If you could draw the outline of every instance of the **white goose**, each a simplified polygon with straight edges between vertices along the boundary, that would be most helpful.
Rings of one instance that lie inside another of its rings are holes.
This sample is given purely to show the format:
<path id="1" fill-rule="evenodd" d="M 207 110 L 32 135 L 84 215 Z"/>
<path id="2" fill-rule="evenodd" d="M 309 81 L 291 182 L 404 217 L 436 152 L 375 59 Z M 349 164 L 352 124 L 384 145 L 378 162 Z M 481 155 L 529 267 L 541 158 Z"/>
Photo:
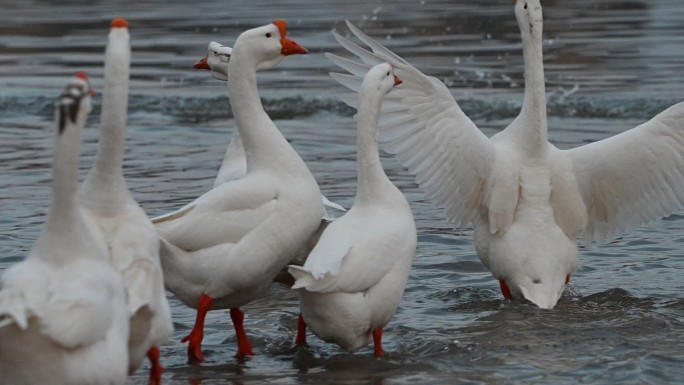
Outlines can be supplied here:
<path id="1" fill-rule="evenodd" d="M 648 122 L 614 137 L 571 150 L 560 150 L 548 142 L 544 77 L 542 58 L 542 12 L 539 0 L 516 0 L 515 12 L 522 37 L 525 81 L 525 97 L 520 115 L 505 129 L 488 140 L 458 106 L 448 89 L 435 78 L 426 76 L 399 57 L 348 23 L 350 30 L 372 49 L 372 53 L 336 34 L 338 42 L 365 62 L 358 63 L 330 54 L 330 59 L 356 76 L 337 74 L 333 76 L 342 84 L 358 91 L 360 78 L 372 64 L 387 60 L 393 64 L 404 83 L 389 95 L 382 108 L 380 130 L 387 151 L 395 154 L 415 177 L 419 185 L 437 204 L 445 208 L 448 218 L 458 228 L 474 223 L 476 252 L 498 281 L 505 298 L 523 297 L 543 308 L 553 308 L 577 266 L 577 237 L 583 233 L 588 242 L 626 231 L 675 212 L 684 202 L 684 102 L 674 105 Z M 354 107 L 358 103 L 352 97 L 345 100 Z"/>
<path id="2" fill-rule="evenodd" d="M 214 183 L 214 187 L 224 182 L 244 177 L 247 170 L 246 161 L 243 144 L 238 131 L 235 131 L 225 153 L 223 161 Z M 224 81 L 228 81 L 227 71 L 232 49 L 217 42 L 210 42 L 207 48 L 207 54 L 194 65 L 194 69 L 200 69 L 209 70 L 211 75 L 216 79 Z M 321 196 L 324 206 L 336 209 L 342 211 L 346 211 L 343 207 L 336 203 L 332 202 L 322 194 Z M 323 218 L 327 220 L 332 219 L 326 211 Z"/>
<path id="3" fill-rule="evenodd" d="M 395 76 L 391 65 L 384 63 L 372 67 L 364 77 L 359 96 L 361 102 L 357 120 L 358 150 L 357 160 L 358 182 L 357 193 L 354 204 L 347 213 L 329 225 L 307 259 L 303 267 L 290 266 L 289 271 L 296 279 L 293 289 L 299 289 L 301 309 L 297 339 L 297 345 L 305 344 L 305 331 L 307 323 L 315 334 L 325 341 L 334 342 L 349 352 L 353 352 L 368 344 L 373 335 L 376 358 L 384 354 L 381 343 L 383 327 L 387 324 L 396 310 L 403 293 L 416 249 L 417 239 L 416 229 L 410 208 L 403 194 L 396 188 L 385 174 L 380 161 L 377 138 L 379 112 L 384 96 L 401 81 Z"/>
<path id="4" fill-rule="evenodd" d="M 91 107 L 87 77 L 79 72 L 67 85 L 56 110 L 55 129 L 55 154 L 53 167 L 52 200 L 47 219 L 41 235 L 25 260 L 6 270 L 0 283 L 0 381 L 5 385 L 54 384 L 61 385 L 84 384 L 124 384 L 127 376 L 128 356 L 126 343 L 129 329 L 124 287 L 121 277 L 110 265 L 104 245 L 98 242 L 82 219 L 76 194 L 78 183 L 77 173 L 82 130 Z"/>
<path id="5" fill-rule="evenodd" d="M 207 50 L 207 54 L 193 66 L 196 69 L 210 70 L 211 76 L 218 80 L 227 81 L 228 79 L 227 75 L 228 65 L 232 52 L 232 48 L 221 44 L 217 42 L 213 41 L 208 44 Z"/>
<path id="6" fill-rule="evenodd" d="M 134 373 L 147 355 L 151 363 L 150 384 L 160 384 L 162 367 L 159 361 L 159 347 L 173 332 L 169 306 L 166 298 L 159 254 L 159 238 L 154 227 L 128 190 L 122 171 L 124 140 L 126 127 L 128 100 L 128 89 L 131 53 L 127 20 L 121 18 L 112 20 L 105 56 L 105 87 L 103 97 L 99 150 L 94 164 L 79 191 L 84 216 L 106 244 L 113 265 L 121 274 L 127 287 L 130 322 L 129 353 L 129 373 Z"/>
<path id="7" fill-rule="evenodd" d="M 186 304 L 197 309 L 197 318 L 193 330 L 183 341 L 189 341 L 188 354 L 191 361 L 203 361 L 201 346 L 205 314 L 210 310 L 229 308 L 238 339 L 238 356 L 254 354 L 243 326 L 243 312 L 238 308 L 258 297 L 282 268 L 290 262 L 319 226 L 323 212 L 318 185 L 303 161 L 282 135 L 263 109 L 257 90 L 256 75 L 257 70 L 273 68 L 287 55 L 308 53 L 305 49 L 286 37 L 285 21 L 277 20 L 271 24 L 243 32 L 235 43 L 228 69 L 230 101 L 238 130 L 244 144 L 248 173 L 242 178 L 222 183 L 179 210 L 154 220 L 162 239 L 162 260 L 167 288 Z"/>

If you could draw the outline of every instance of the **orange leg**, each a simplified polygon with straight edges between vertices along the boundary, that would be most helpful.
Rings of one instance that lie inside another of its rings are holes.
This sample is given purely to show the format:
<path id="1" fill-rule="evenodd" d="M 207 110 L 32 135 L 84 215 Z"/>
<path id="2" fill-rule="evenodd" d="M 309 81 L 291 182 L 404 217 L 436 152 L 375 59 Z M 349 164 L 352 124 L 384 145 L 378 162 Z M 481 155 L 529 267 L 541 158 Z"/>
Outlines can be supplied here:
<path id="1" fill-rule="evenodd" d="M 374 342 L 374 356 L 377 358 L 382 358 L 384 355 L 384 351 L 382 347 L 382 341 L 383 329 L 379 328 L 372 331 L 373 338 Z"/>
<path id="2" fill-rule="evenodd" d="M 296 339 L 296 345 L 299 346 L 306 346 L 308 345 L 306 339 L 306 328 L 307 326 L 302 314 L 300 313 L 298 317 L 298 327 Z"/>
<path id="3" fill-rule="evenodd" d="M 210 308 L 213 300 L 209 295 L 204 294 L 200 297 L 197 309 L 197 315 L 195 324 L 190 334 L 181 340 L 181 342 L 189 342 L 188 349 L 188 357 L 191 362 L 203 362 L 204 358 L 201 349 L 201 343 L 203 339 L 203 329 L 206 315 Z"/>
<path id="4" fill-rule="evenodd" d="M 505 298 L 509 300 L 513 300 L 513 297 L 511 293 L 509 288 L 506 283 L 505 280 L 501 279 L 499 279 L 500 286 L 502 293 Z"/>
<path id="5" fill-rule="evenodd" d="M 571 274 L 567 274 L 566 276 L 565 283 L 566 285 L 569 284 L 571 276 L 569 275 Z"/>
<path id="6" fill-rule="evenodd" d="M 147 356 L 151 364 L 150 374 L 149 385 L 161 385 L 161 376 L 163 371 L 163 367 L 160 362 L 160 351 L 157 346 L 153 346 L 148 350 Z"/>
<path id="7" fill-rule="evenodd" d="M 235 329 L 237 337 L 238 346 L 238 350 L 235 356 L 241 357 L 247 355 L 254 355 L 251 344 L 246 334 L 243 323 L 244 317 L 244 313 L 238 308 L 231 308 L 230 313 Z"/>

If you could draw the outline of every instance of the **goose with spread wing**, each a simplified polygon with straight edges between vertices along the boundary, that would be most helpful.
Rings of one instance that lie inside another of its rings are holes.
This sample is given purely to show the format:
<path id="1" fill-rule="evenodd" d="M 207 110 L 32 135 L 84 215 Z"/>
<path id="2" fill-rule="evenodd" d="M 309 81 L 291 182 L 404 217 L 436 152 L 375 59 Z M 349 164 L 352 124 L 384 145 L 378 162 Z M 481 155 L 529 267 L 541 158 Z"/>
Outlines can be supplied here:
<path id="1" fill-rule="evenodd" d="M 542 10 L 539 0 L 516 0 L 514 9 L 522 38 L 525 86 L 523 105 L 520 114 L 504 130 L 488 139 L 463 112 L 445 85 L 434 77 L 427 76 L 348 22 L 348 27 L 357 38 L 370 47 L 370 51 L 337 34 L 335 38 L 345 48 L 359 58 L 360 62 L 332 55 L 328 58 L 352 74 L 333 74 L 334 78 L 347 87 L 358 92 L 363 76 L 371 66 L 384 61 L 391 62 L 404 83 L 389 94 L 382 107 L 380 129 L 385 150 L 395 155 L 414 177 L 419 185 L 436 204 L 444 208 L 446 215 L 457 229 L 473 223 L 476 253 L 498 282 L 505 298 L 524 298 L 543 308 L 554 308 L 578 263 L 577 237 L 583 234 L 586 241 L 601 240 L 613 235 L 626 232 L 675 212 L 684 205 L 684 102 L 674 105 L 647 122 L 613 137 L 570 150 L 560 150 L 548 142 L 545 91 L 542 50 Z M 358 107 L 357 95 L 346 95 L 344 101 Z"/>

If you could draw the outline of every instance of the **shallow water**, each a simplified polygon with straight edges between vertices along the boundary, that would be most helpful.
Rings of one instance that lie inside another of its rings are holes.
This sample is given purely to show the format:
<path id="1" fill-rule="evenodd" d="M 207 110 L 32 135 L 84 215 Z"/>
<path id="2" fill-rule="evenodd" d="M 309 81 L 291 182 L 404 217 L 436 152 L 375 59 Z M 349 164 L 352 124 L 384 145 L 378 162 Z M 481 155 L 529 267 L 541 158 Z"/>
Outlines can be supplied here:
<path id="1" fill-rule="evenodd" d="M 278 69 L 260 74 L 260 90 L 267 110 L 310 167 L 327 197 L 349 208 L 355 192 L 355 128 L 352 113 L 336 96 L 344 90 L 326 75 L 335 69 L 322 52 L 343 53 L 329 32 L 334 29 L 346 35 L 346 18 L 399 53 L 416 67 L 447 82 L 464 110 L 488 136 L 505 127 L 517 113 L 522 100 L 522 63 L 519 36 L 510 0 L 464 1 L 287 1 L 274 5 L 269 1 L 150 2 L 146 1 L 5 1 L 0 14 L 0 261 L 0 270 L 23 258 L 38 235 L 49 201 L 52 104 L 66 80 L 76 70 L 88 71 L 96 88 L 101 88 L 103 51 L 110 19 L 122 15 L 130 20 L 133 49 L 131 98 L 125 172 L 130 188 L 150 216 L 169 212 L 209 189 L 234 126 L 224 85 L 191 68 L 211 39 L 230 45 L 241 31 L 282 17 L 289 22 L 289 35 L 311 51 L 311 55 L 287 58 Z M 402 305 L 385 332 L 387 359 L 375 360 L 370 348 L 351 355 L 309 336 L 310 348 L 297 350 L 293 343 L 298 308 L 296 296 L 275 285 L 262 299 L 246 307 L 246 327 L 258 355 L 239 363 L 233 356 L 237 345 L 227 311 L 212 311 L 207 318 L 204 347 L 207 361 L 196 369 L 186 364 L 185 345 L 179 342 L 192 325 L 195 313 L 170 296 L 177 332 L 162 348 L 165 384 L 369 384 L 436 383 L 499 384 L 520 383 L 564 384 L 568 383 L 627 384 L 684 382 L 683 215 L 675 215 L 622 237 L 580 251 L 581 266 L 555 310 L 545 311 L 523 303 L 508 303 L 501 298 L 497 284 L 475 256 L 470 228 L 461 234 L 451 229 L 394 158 L 383 158 L 388 175 L 405 192 L 411 204 L 419 232 L 418 252 Z M 639 124 L 684 97 L 684 4 L 679 0 L 603 0 L 545 1 L 544 45 L 551 142 L 565 149 L 610 136 Z M 84 144 L 83 171 L 89 167 L 96 149 L 99 95 Z M 146 367 L 131 378 L 130 384 L 146 384 Z"/>

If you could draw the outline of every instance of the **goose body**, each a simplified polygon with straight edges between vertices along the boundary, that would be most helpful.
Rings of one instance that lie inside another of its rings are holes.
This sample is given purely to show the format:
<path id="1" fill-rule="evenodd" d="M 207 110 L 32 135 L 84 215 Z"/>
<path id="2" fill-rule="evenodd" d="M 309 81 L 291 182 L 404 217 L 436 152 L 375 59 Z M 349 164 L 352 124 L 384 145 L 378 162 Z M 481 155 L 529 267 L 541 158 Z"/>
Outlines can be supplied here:
<path id="1" fill-rule="evenodd" d="M 256 87 L 256 71 L 276 66 L 287 55 L 308 52 L 286 37 L 285 21 L 275 21 L 268 25 L 243 32 L 235 42 L 228 68 L 230 100 L 237 127 L 245 149 L 247 170 L 244 177 L 220 184 L 176 212 L 154 219 L 156 227 L 162 238 L 162 260 L 167 288 L 186 304 L 197 309 L 197 320 L 191 334 L 182 341 L 189 341 L 188 354 L 191 360 L 202 361 L 201 343 L 205 313 L 213 309 L 229 308 L 238 338 L 238 356 L 253 354 L 242 324 L 243 314 L 239 308 L 259 296 L 274 278 L 295 256 L 319 226 L 323 213 L 318 185 L 303 161 L 282 135 L 263 109 Z"/>
<path id="2" fill-rule="evenodd" d="M 42 233 L 25 260 L 5 270 L 0 283 L 0 377 L 3 385 L 55 384 L 60 385 L 85 384 L 124 384 L 127 376 L 128 356 L 127 344 L 129 328 L 124 285 L 118 273 L 109 263 L 105 248 L 94 235 L 81 217 L 76 197 L 78 161 L 81 135 L 90 107 L 89 86 L 85 75 L 79 72 L 68 84 L 57 107 L 52 201 L 47 220 Z"/>
<path id="3" fill-rule="evenodd" d="M 543 308 L 554 308 L 578 262 L 577 238 L 581 235 L 589 242 L 627 231 L 675 212 L 684 201 L 684 103 L 676 104 L 644 124 L 611 138 L 570 150 L 560 150 L 548 142 L 544 77 L 542 57 L 542 11 L 539 0 L 516 0 L 515 13 L 522 37 L 525 81 L 525 94 L 521 112 L 507 128 L 490 138 L 485 137 L 462 111 L 445 85 L 433 77 L 426 76 L 395 54 L 348 23 L 353 34 L 370 47 L 371 52 L 336 34 L 337 42 L 361 59 L 361 63 L 333 55 L 328 57 L 352 75 L 333 74 L 337 81 L 358 92 L 361 77 L 374 64 L 385 60 L 392 63 L 404 84 L 389 94 L 382 108 L 380 130 L 385 150 L 396 155 L 415 177 L 418 184 L 437 204 L 443 207 L 449 220 L 459 229 L 473 223 L 477 255 L 500 283 L 502 292 L 506 298 L 524 298 Z M 358 99 L 353 94 L 344 100 L 352 106 L 358 106 Z"/>
<path id="4" fill-rule="evenodd" d="M 360 91 L 361 105 L 358 116 L 358 188 L 354 204 L 348 212 L 328 226 L 302 267 L 290 266 L 289 270 L 296 280 L 292 289 L 298 289 L 301 305 L 300 328 L 297 343 L 304 344 L 304 324 L 308 325 L 317 336 L 326 341 L 335 343 L 351 353 L 368 344 L 373 335 L 376 357 L 384 355 L 381 344 L 382 330 L 395 312 L 401 299 L 415 253 L 417 238 L 415 225 L 409 205 L 404 196 L 385 175 L 380 162 L 377 139 L 377 121 L 383 97 L 398 82 L 389 64 L 384 63 L 371 68 L 366 75 Z"/>
<path id="5" fill-rule="evenodd" d="M 122 171 L 124 139 L 126 126 L 130 61 L 130 49 L 129 34 L 126 20 L 120 18 L 113 20 L 105 55 L 105 88 L 103 98 L 100 145 L 95 163 L 78 192 L 83 214 L 95 232 L 107 246 L 112 264 L 121 274 L 125 282 L 128 296 L 128 309 L 131 323 L 129 340 L 129 373 L 136 371 L 146 356 L 151 360 L 150 384 L 160 384 L 162 367 L 159 361 L 159 346 L 169 338 L 173 331 L 169 305 L 166 298 L 159 254 L 160 241 L 155 229 L 128 189 Z"/>

